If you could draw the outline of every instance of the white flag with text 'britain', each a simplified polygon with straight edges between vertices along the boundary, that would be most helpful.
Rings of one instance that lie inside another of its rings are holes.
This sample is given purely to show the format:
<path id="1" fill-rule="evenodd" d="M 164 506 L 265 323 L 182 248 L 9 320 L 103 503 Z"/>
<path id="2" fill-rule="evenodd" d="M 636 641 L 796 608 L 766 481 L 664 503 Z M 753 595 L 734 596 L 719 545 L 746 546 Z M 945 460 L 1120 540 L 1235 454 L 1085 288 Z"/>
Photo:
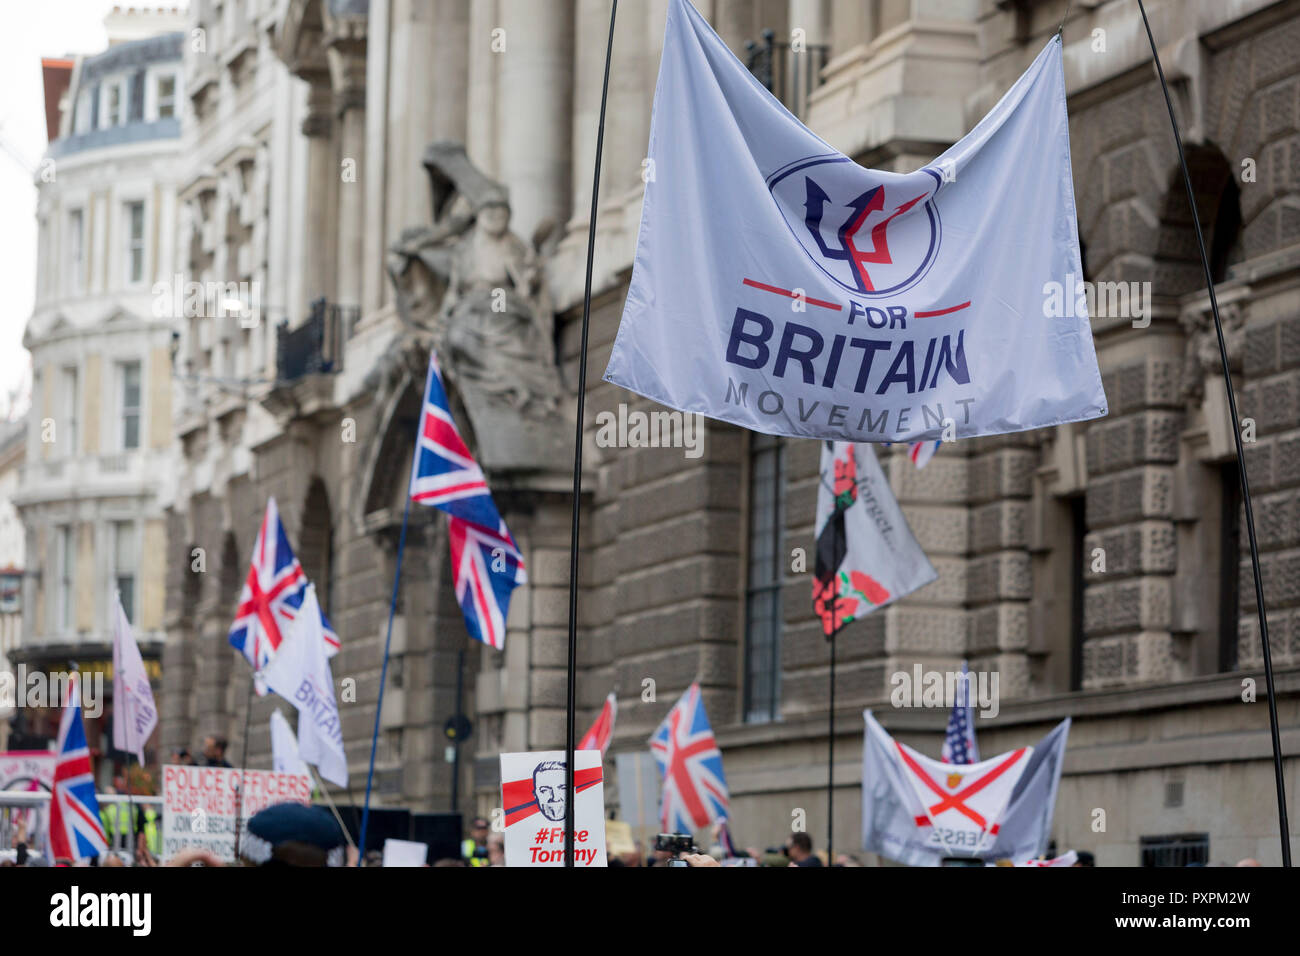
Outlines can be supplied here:
<path id="1" fill-rule="evenodd" d="M 1084 300 L 1061 315 L 1062 292 L 1071 300 L 1081 272 L 1060 41 L 1054 37 L 996 106 L 963 138 L 921 170 L 905 174 L 862 168 L 804 127 L 752 76 L 687 0 L 671 0 L 652 119 L 644 200 L 632 280 L 605 379 L 671 407 L 703 414 L 768 434 L 851 441 L 893 442 L 999 434 L 1101 417 L 1107 409 Z"/>

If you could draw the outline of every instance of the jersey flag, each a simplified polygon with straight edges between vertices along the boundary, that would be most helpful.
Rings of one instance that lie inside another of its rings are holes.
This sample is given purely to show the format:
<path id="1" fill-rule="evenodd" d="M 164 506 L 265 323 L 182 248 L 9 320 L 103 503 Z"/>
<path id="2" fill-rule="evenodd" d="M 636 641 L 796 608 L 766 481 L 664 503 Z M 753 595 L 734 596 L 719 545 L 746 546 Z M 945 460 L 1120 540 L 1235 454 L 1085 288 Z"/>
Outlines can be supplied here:
<path id="1" fill-rule="evenodd" d="M 671 0 L 650 130 L 648 176 L 630 287 L 605 379 L 666 405 L 775 435 L 866 442 L 910 442 L 1000 434 L 1098 418 L 1108 413 L 1083 293 L 1060 40 L 1053 37 L 1026 71 L 974 129 L 928 165 L 907 174 L 861 168 L 801 124 L 738 60 L 688 1 Z"/>

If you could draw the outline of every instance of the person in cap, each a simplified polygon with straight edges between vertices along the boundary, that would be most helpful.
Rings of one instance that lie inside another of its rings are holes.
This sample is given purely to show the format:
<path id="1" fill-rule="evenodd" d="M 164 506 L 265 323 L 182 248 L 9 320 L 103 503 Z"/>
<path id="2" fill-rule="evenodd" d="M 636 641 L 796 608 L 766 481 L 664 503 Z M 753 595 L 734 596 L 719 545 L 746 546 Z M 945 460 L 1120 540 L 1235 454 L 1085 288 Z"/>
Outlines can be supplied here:
<path id="1" fill-rule="evenodd" d="M 248 834 L 241 842 L 241 854 L 248 862 L 263 866 L 287 866 L 308 867 L 343 866 L 345 861 L 345 839 L 342 829 L 329 811 L 323 807 L 289 803 L 283 803 L 264 808 L 248 821 Z"/>

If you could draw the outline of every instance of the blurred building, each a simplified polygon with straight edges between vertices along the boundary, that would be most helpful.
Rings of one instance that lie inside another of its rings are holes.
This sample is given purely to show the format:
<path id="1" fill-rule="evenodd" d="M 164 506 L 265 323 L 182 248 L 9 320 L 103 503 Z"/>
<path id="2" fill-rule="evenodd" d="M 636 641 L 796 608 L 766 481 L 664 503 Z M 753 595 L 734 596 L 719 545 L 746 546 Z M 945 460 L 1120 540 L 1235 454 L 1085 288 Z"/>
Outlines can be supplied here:
<path id="1" fill-rule="evenodd" d="M 67 671 L 72 661 L 85 673 L 103 672 L 106 697 L 110 695 L 113 604 L 118 593 L 155 680 L 159 674 L 167 548 L 163 510 L 175 472 L 172 429 L 172 290 L 177 271 L 177 164 L 184 85 L 181 67 L 182 16 L 174 9 L 115 8 L 106 21 L 110 47 L 99 54 L 44 61 L 49 147 L 38 177 L 39 245 L 35 306 L 23 339 L 33 363 L 33 395 L 26 434 L 25 459 L 14 500 L 26 532 L 22 639 L 9 658 L 35 672 Z M 58 710 L 19 708 L 13 727 L 29 747 L 42 747 L 57 734 Z M 111 751 L 110 707 L 86 723 L 92 751 L 112 759 L 97 762 L 101 786 L 109 784 L 118 755 Z"/>
<path id="2" fill-rule="evenodd" d="M 9 656 L 16 650 L 21 636 L 25 533 L 12 500 L 17 489 L 26 447 L 25 422 L 11 422 L 0 425 L 0 675 L 14 675 Z M 0 751 L 6 750 L 9 728 L 15 709 L 10 701 L 0 700 Z"/>
<path id="3" fill-rule="evenodd" d="M 463 342 L 444 353 L 456 415 L 528 560 L 529 584 L 514 593 L 505 652 L 469 646 L 451 588 L 444 519 L 413 509 L 376 766 L 380 803 L 444 810 L 453 791 L 442 726 L 453 714 L 460 650 L 473 728 L 460 784 L 482 812 L 498 801 L 497 753 L 563 744 L 571 447 L 587 222 L 608 4 L 597 0 L 202 0 L 193 5 L 185 62 L 182 267 L 189 278 L 248 289 L 246 322 L 211 314 L 185 322 L 179 346 L 183 388 L 174 423 L 183 454 L 169 515 L 164 745 L 180 747 L 216 729 L 240 747 L 249 673 L 225 641 L 267 496 L 271 495 L 344 643 L 333 673 L 356 693 L 341 704 L 355 792 L 364 776 L 425 355 L 474 304 L 447 294 L 449 255 L 467 254 L 474 274 L 534 264 L 546 281 L 509 290 L 520 338 Z M 858 846 L 861 710 L 868 705 L 904 740 L 936 755 L 947 712 L 892 709 L 890 675 L 913 668 L 997 672 L 1001 715 L 978 725 L 985 754 L 1033 742 L 1065 715 L 1075 720 L 1055 824 L 1058 846 L 1095 850 L 1102 865 L 1278 857 L 1266 705 L 1242 699 L 1261 674 L 1228 418 L 1185 193 L 1141 21 L 1128 0 L 1076 2 L 1063 30 L 1075 185 L 1088 280 L 1151 283 L 1150 326 L 1107 313 L 1093 323 L 1111 414 L 1098 422 L 946 445 L 922 472 L 896 447 L 878 451 L 940 580 L 910 599 L 852 624 L 839 638 L 836 829 L 841 849 Z M 708 422 L 701 458 L 674 448 L 598 448 L 597 415 L 653 404 L 600 381 L 622 308 L 638 227 L 645 148 L 667 1 L 620 6 L 601 184 L 587 399 L 578 699 L 584 724 L 612 689 L 621 701 L 614 751 L 638 751 L 678 695 L 697 678 L 724 756 L 738 841 L 776 843 L 801 807 L 819 846 L 824 832 L 827 650 L 810 607 L 811 576 L 791 563 L 794 548 L 811 549 L 818 448 Z M 1297 187 L 1300 3 L 1251 0 L 1221 5 L 1152 0 L 1149 7 L 1179 112 L 1245 416 L 1254 421 L 1250 457 L 1286 746 L 1300 735 L 1300 314 Z M 1058 29 L 1065 4 L 1043 0 L 699 0 L 697 5 L 754 73 L 830 143 L 864 165 L 907 171 L 929 160 L 973 127 Z M 504 188 L 516 251 L 489 254 L 474 246 Z M 247 759 L 267 766 L 269 701 L 255 701 Z M 493 384 L 525 372 L 531 385 L 514 411 Z"/>

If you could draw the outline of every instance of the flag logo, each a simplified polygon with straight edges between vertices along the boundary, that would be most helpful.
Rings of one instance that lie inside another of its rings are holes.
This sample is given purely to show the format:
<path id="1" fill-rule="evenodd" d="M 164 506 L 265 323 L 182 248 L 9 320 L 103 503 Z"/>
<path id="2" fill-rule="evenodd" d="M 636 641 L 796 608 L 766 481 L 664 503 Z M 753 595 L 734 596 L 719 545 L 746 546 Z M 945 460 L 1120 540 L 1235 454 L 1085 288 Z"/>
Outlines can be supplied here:
<path id="1" fill-rule="evenodd" d="M 913 182 L 906 185 L 874 181 L 881 174 L 862 168 L 841 155 L 800 159 L 770 177 L 769 188 L 780 213 L 806 253 L 825 274 L 848 292 L 867 297 L 893 295 L 903 292 L 921 279 L 933 264 L 940 244 L 941 222 L 934 198 L 944 179 L 932 168 L 923 169 L 934 180 L 924 188 Z"/>

